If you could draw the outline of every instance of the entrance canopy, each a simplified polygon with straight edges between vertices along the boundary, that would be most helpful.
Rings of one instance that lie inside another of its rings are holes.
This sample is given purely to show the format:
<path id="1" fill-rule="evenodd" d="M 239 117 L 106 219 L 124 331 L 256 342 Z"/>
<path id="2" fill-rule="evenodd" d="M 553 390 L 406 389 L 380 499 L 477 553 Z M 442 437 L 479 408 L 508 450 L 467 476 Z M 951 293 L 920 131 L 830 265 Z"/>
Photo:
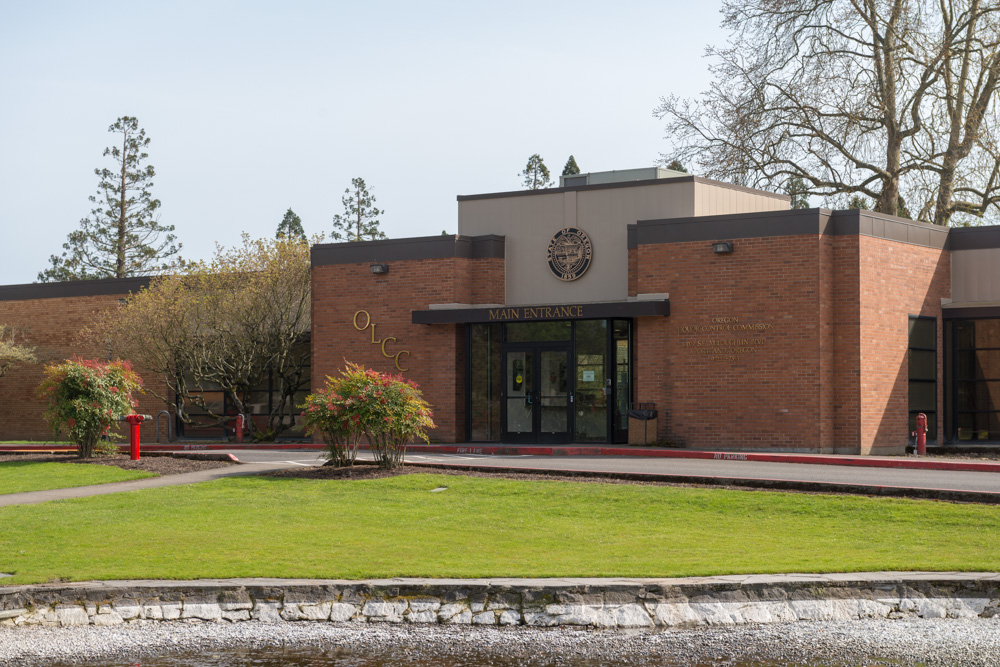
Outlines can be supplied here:
<path id="1" fill-rule="evenodd" d="M 412 323 L 417 324 L 435 324 L 543 321 L 548 320 L 566 320 L 668 316 L 670 312 L 669 298 L 665 295 L 658 295 L 658 298 L 608 302 L 519 306 L 460 306 L 435 308 L 412 312 Z"/>

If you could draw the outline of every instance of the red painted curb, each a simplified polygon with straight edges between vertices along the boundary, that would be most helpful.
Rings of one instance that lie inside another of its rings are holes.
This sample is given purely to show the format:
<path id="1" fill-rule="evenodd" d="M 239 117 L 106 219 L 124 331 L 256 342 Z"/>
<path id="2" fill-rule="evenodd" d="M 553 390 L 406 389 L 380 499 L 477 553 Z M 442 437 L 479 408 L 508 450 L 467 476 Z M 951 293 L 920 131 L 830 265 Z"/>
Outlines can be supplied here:
<path id="1" fill-rule="evenodd" d="M 882 458 L 853 456 L 749 452 L 745 453 L 671 449 L 574 445 L 567 446 L 499 445 L 433 445 L 417 444 L 407 446 L 407 453 L 441 454 L 560 456 L 601 456 L 671 458 L 849 466 L 906 469 L 988 472 L 1000 473 L 1000 462 L 986 462 L 922 459 L 908 457 Z M 142 451 L 202 451 L 239 449 L 254 450 L 323 450 L 323 445 L 310 443 L 248 444 L 206 442 L 204 443 L 156 444 L 142 445 Z M 0 445 L 0 451 L 70 451 L 75 448 L 69 446 L 19 445 Z"/>

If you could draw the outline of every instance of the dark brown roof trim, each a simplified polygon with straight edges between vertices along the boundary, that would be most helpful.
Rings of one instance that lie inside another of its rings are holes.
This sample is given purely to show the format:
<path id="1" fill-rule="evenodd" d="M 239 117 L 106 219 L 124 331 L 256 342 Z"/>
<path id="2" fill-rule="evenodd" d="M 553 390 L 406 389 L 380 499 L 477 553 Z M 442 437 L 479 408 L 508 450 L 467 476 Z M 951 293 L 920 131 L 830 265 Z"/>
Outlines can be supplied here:
<path id="1" fill-rule="evenodd" d="M 830 212 L 822 209 L 795 209 L 786 211 L 777 211 L 667 219 L 663 220 L 641 221 L 634 225 L 629 225 L 627 246 L 631 249 L 642 245 L 701 241 L 711 241 L 781 236 L 817 234 L 825 233 L 829 223 Z"/>
<path id="2" fill-rule="evenodd" d="M 702 241 L 732 240 L 744 238 L 828 234 L 838 236 L 861 235 L 939 249 L 945 248 L 948 242 L 949 232 L 948 228 L 886 215 L 857 210 L 831 211 L 824 209 L 795 209 L 786 211 L 761 212 L 642 221 L 628 227 L 628 248 L 633 249 L 640 245 Z"/>
<path id="3" fill-rule="evenodd" d="M 311 250 L 311 266 L 364 263 L 452 258 L 503 258 L 505 254 L 505 237 L 493 234 L 472 237 L 455 235 L 419 237 L 410 238 L 314 245 Z"/>
<path id="4" fill-rule="evenodd" d="M 834 221 L 833 235 L 859 235 L 896 241 L 930 248 L 943 249 L 948 246 L 949 228 L 884 214 L 854 209 L 835 211 L 831 214 Z"/>
<path id="5" fill-rule="evenodd" d="M 0 301 L 29 300 L 40 299 L 116 295 L 125 295 L 136 292 L 149 285 L 151 278 L 147 276 L 127 278 L 103 279 L 49 283 L 37 283 L 16 285 L 0 286 Z"/>
<path id="6" fill-rule="evenodd" d="M 517 306 L 499 306 L 491 308 L 459 308 L 412 311 L 412 323 L 417 324 L 493 323 L 615 318 L 666 316 L 670 314 L 669 298 L 659 300 L 591 303 Z"/>
<path id="7" fill-rule="evenodd" d="M 1000 306 L 968 306 L 970 307 L 947 308 L 942 309 L 943 316 L 944 320 L 961 319 L 1000 318 Z"/>
<path id="8" fill-rule="evenodd" d="M 983 226 L 979 227 L 960 227 L 950 228 L 948 247 L 951 250 L 985 249 L 1000 248 L 1000 226 Z"/>
<path id="9" fill-rule="evenodd" d="M 765 196 L 785 201 L 790 201 L 790 196 L 727 183 L 697 176 L 686 176 L 672 178 L 654 179 L 562 187 L 533 190 L 509 191 L 492 193 L 456 196 L 459 202 L 514 197 L 532 196 L 570 192 L 662 185 L 672 185 L 682 183 L 702 183 L 733 190 Z"/>

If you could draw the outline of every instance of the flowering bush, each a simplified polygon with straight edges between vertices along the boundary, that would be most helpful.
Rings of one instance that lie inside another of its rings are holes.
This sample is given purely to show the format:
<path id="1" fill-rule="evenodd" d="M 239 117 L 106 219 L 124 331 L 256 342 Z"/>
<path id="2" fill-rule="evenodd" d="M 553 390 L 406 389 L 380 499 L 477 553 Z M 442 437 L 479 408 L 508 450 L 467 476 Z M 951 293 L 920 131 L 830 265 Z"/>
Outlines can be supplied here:
<path id="1" fill-rule="evenodd" d="M 137 404 L 132 395 L 136 391 L 141 392 L 141 380 L 127 361 L 105 362 L 75 358 L 61 363 L 45 366 L 45 377 L 37 392 L 46 405 L 45 418 L 56 435 L 64 429 L 68 430 L 70 439 L 77 443 L 79 458 L 93 457 L 98 441 L 120 418 L 132 413 Z"/>
<path id="2" fill-rule="evenodd" d="M 349 363 L 338 377 L 328 377 L 324 388 L 306 397 L 303 414 L 305 427 L 308 433 L 321 435 L 328 448 L 328 458 L 336 465 L 350 465 L 355 459 L 358 440 L 362 434 L 366 436 L 376 461 L 380 467 L 393 468 L 402 465 L 406 445 L 416 437 L 428 441 L 426 429 L 433 428 L 432 414 L 417 385 L 398 376 L 392 376 Z"/>

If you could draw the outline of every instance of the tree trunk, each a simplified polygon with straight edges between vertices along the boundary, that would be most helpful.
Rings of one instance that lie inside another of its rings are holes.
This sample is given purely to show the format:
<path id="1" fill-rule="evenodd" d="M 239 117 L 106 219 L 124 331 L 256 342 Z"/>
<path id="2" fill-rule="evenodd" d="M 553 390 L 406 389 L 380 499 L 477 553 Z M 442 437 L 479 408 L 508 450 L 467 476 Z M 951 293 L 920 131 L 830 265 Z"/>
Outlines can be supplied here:
<path id="1" fill-rule="evenodd" d="M 121 278 L 126 277 L 125 256 L 126 216 L 127 203 L 126 180 L 128 165 L 128 146 L 129 134 L 126 130 L 123 134 L 123 143 L 121 164 L 118 223 L 117 228 L 116 263 L 115 278 Z"/>

